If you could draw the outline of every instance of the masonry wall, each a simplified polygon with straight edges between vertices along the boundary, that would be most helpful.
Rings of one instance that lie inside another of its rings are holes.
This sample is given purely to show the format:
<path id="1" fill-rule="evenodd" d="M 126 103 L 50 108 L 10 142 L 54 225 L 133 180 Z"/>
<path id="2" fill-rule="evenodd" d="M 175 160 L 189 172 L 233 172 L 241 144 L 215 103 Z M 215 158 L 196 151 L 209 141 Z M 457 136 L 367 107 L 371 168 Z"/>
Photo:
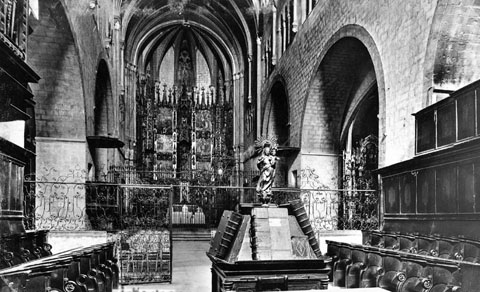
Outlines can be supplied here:
<path id="1" fill-rule="evenodd" d="M 55 137 L 85 139 L 85 120 L 84 99 L 79 61 L 69 24 L 63 9 L 53 6 L 54 1 L 39 1 L 40 7 L 40 18 L 37 23 L 33 23 L 33 33 L 29 36 L 28 49 L 28 62 L 41 78 L 38 84 L 31 84 L 36 104 L 35 113 L 37 137 Z"/>
<path id="2" fill-rule="evenodd" d="M 48 138 L 50 145 L 56 141 L 58 148 L 62 148 L 65 142 L 77 144 L 81 143 L 83 147 L 76 147 L 70 151 L 69 155 L 59 156 L 59 152 L 55 151 L 55 147 L 48 147 L 37 152 L 37 164 L 50 168 L 63 169 L 65 165 L 78 166 L 85 169 L 92 160 L 85 137 L 94 135 L 94 124 L 95 90 L 97 71 L 100 61 L 104 60 L 109 68 L 110 76 L 105 76 L 104 81 L 109 80 L 112 87 L 112 94 L 118 97 L 120 74 L 119 49 L 120 43 L 116 37 L 118 33 L 113 29 L 114 8 L 115 2 L 107 1 L 92 9 L 88 0 L 75 1 L 63 0 L 46 0 L 39 1 L 40 9 L 40 16 L 38 20 L 33 19 L 29 22 L 33 29 L 33 33 L 29 36 L 28 53 L 28 62 L 42 78 L 38 85 L 31 85 L 35 97 L 36 105 L 35 111 L 37 144 L 42 143 L 42 138 Z M 111 133 L 118 138 L 119 133 L 118 113 L 119 109 L 118 98 L 112 98 L 113 102 L 109 105 L 111 114 L 108 121 L 112 124 Z M 73 157 L 83 157 L 83 161 L 78 165 L 79 161 Z M 119 65 L 115 67 L 111 66 L 112 62 Z M 51 161 L 50 157 L 56 158 Z"/>
<path id="3" fill-rule="evenodd" d="M 106 45 L 105 38 L 107 35 L 108 22 L 112 23 L 114 7 L 111 1 L 101 1 L 101 5 L 94 9 L 89 8 L 89 1 L 85 0 L 61 0 L 66 12 L 78 50 L 79 58 L 81 65 L 83 90 L 85 99 L 86 133 L 87 136 L 94 134 L 94 118 L 93 114 L 95 90 L 96 76 L 97 69 L 101 59 L 105 60 L 109 68 L 113 96 L 118 96 L 118 86 L 119 79 L 115 73 L 117 68 L 112 67 L 116 49 L 120 45 L 119 42 L 110 44 L 109 50 L 105 49 Z M 111 106 L 114 108 L 114 116 L 117 120 L 118 104 L 118 98 L 114 98 L 115 103 Z M 116 133 L 118 136 L 118 129 Z"/>
<path id="4" fill-rule="evenodd" d="M 373 43 L 364 43 L 372 57 L 379 86 L 379 95 L 384 95 L 384 103 L 380 102 L 379 128 L 380 138 L 380 165 L 387 165 L 412 157 L 414 152 L 414 119 L 411 114 L 421 109 L 423 100 L 427 94 L 424 88 L 424 73 L 426 50 L 437 1 L 365 1 L 340 1 L 328 0 L 319 2 L 308 18 L 301 26 L 293 42 L 283 55 L 269 79 L 264 83 L 262 96 L 265 98 L 275 76 L 280 75 L 284 78 L 290 99 L 291 133 L 291 145 L 304 149 L 323 143 L 327 144 L 333 142 L 319 140 L 319 136 L 308 134 L 308 129 L 322 127 L 325 123 L 322 119 L 322 108 L 317 100 L 312 101 L 312 106 L 306 107 L 307 99 L 316 97 L 308 95 L 315 75 L 321 62 L 329 47 L 342 37 L 349 36 L 355 37 L 358 30 L 345 28 L 354 26 L 366 31 Z M 306 111 L 312 111 L 308 120 L 303 120 Z M 331 145 L 325 145 L 324 149 L 332 149 Z M 372 55 L 374 51 L 378 51 L 378 56 Z M 306 135 L 304 140 L 302 144 L 302 134 Z"/>

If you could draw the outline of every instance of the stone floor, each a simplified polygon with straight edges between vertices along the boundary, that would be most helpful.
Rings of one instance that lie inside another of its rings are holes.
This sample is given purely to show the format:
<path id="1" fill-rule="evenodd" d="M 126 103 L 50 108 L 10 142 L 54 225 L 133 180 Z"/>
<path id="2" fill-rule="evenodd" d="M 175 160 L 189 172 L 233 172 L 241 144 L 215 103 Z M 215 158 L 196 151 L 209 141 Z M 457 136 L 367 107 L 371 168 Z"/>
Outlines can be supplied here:
<path id="1" fill-rule="evenodd" d="M 172 284 L 165 283 L 155 284 L 132 285 L 128 285 L 120 288 L 119 291 L 130 292 L 205 292 L 211 292 L 211 273 L 210 271 L 211 263 L 206 254 L 210 245 L 209 241 L 175 241 L 173 244 L 173 275 Z"/>
<path id="2" fill-rule="evenodd" d="M 129 285 L 121 287 L 117 292 L 211 292 L 211 273 L 210 271 L 211 263 L 206 254 L 210 244 L 208 241 L 175 241 L 173 245 L 173 279 L 172 284 L 155 284 Z M 343 291 L 366 292 L 380 292 L 387 291 L 379 288 L 353 289 L 347 289 L 336 287 L 329 287 L 328 291 Z"/>

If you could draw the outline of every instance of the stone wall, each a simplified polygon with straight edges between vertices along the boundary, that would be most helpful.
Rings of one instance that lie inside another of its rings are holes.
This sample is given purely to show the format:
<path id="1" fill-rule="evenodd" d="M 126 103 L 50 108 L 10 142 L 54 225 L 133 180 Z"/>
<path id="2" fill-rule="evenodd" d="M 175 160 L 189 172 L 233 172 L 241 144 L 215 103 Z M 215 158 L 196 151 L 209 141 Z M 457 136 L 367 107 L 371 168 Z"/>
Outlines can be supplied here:
<path id="1" fill-rule="evenodd" d="M 343 37 L 356 37 L 365 45 L 372 60 L 376 75 L 379 91 L 380 106 L 379 121 L 380 151 L 380 165 L 387 165 L 410 158 L 414 152 L 414 118 L 410 115 L 422 108 L 422 102 L 428 94 L 424 89 L 424 74 L 426 51 L 437 1 L 320 1 L 304 23 L 300 26 L 293 42 L 278 61 L 275 69 L 263 86 L 263 98 L 265 99 L 277 75 L 283 76 L 290 97 L 291 135 L 290 145 L 300 147 L 304 151 L 323 143 L 326 147 L 321 147 L 326 152 L 339 152 L 333 145 L 327 145 L 338 141 L 322 141 L 319 135 L 309 134 L 305 140 L 303 134 L 321 130 L 326 123 L 324 114 L 331 109 L 322 106 L 314 87 L 318 86 L 315 76 L 323 59 L 330 47 Z"/>
<path id="2" fill-rule="evenodd" d="M 48 0 L 39 2 L 40 6 L 40 18 L 37 22 L 32 24 L 33 32 L 29 37 L 28 48 L 28 62 L 41 77 L 39 84 L 31 84 L 36 104 L 35 112 L 36 130 L 36 137 L 85 138 L 85 114 L 83 88 L 78 55 L 67 18 L 62 8 L 54 5 L 55 1 Z"/>
<path id="3" fill-rule="evenodd" d="M 35 113 L 36 127 L 36 137 L 43 138 L 51 138 L 48 144 L 59 143 L 55 146 L 37 150 L 37 163 L 43 167 L 56 168 L 61 168 L 65 165 L 77 165 L 85 170 L 88 163 L 92 163 L 89 148 L 86 142 L 86 137 L 94 134 L 94 117 L 96 80 L 97 72 L 100 62 L 104 60 L 109 72 L 102 80 L 110 82 L 113 97 L 111 102 L 108 106 L 109 116 L 110 132 L 118 138 L 119 132 L 118 112 L 119 108 L 119 88 L 120 74 L 119 50 L 120 42 L 115 38 L 117 34 L 113 27 L 114 10 L 115 1 L 106 1 L 92 9 L 89 1 L 48 0 L 39 2 L 39 19 L 30 18 L 30 25 L 34 32 L 29 36 L 28 51 L 28 62 L 42 78 L 38 84 L 31 85 L 36 101 Z M 83 148 L 75 147 L 68 151 L 68 155 L 60 156 L 61 151 L 57 151 L 65 146 L 63 141 L 82 141 Z M 110 65 L 116 60 L 118 65 L 114 67 Z M 75 157 L 82 157 L 83 161 L 78 161 Z"/>

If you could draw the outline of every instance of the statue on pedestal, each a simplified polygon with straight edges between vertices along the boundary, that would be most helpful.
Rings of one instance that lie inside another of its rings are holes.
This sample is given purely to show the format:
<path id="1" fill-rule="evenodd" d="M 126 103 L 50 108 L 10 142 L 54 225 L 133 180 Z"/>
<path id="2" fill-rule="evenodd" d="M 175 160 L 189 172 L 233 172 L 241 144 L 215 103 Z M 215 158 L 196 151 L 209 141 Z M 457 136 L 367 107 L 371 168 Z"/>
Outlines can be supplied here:
<path id="1" fill-rule="evenodd" d="M 278 146 L 275 138 L 264 138 L 262 137 L 256 141 L 256 146 L 261 148 L 261 154 L 257 161 L 257 166 L 260 172 L 260 176 L 257 185 L 256 189 L 256 193 L 258 197 L 260 202 L 264 205 L 268 206 L 271 200 L 272 194 L 272 189 L 271 191 L 275 176 L 276 161 L 280 159 L 276 155 L 276 153 Z"/>

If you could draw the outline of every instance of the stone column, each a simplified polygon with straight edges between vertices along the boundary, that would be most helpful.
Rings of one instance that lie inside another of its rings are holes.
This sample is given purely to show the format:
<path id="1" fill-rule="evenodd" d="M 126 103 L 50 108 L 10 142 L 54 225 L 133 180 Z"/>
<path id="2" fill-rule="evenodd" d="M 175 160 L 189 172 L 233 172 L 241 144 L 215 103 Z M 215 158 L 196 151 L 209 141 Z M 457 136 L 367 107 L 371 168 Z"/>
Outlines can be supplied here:
<path id="1" fill-rule="evenodd" d="M 262 135 L 261 134 L 261 88 L 263 81 L 262 69 L 261 58 L 261 43 L 261 39 L 257 37 L 257 74 L 258 78 L 257 78 L 256 111 L 256 136 Z"/>
<path id="2" fill-rule="evenodd" d="M 272 25 L 272 65 L 275 65 L 277 60 L 276 61 L 277 55 L 277 49 L 278 51 L 277 44 L 277 19 L 276 6 L 275 8 L 272 4 L 272 20 L 273 18 Z"/>
<path id="3" fill-rule="evenodd" d="M 292 28 L 292 32 L 295 33 L 297 32 L 298 28 L 298 19 L 297 10 L 298 0 L 293 0 L 293 11 Z"/>

